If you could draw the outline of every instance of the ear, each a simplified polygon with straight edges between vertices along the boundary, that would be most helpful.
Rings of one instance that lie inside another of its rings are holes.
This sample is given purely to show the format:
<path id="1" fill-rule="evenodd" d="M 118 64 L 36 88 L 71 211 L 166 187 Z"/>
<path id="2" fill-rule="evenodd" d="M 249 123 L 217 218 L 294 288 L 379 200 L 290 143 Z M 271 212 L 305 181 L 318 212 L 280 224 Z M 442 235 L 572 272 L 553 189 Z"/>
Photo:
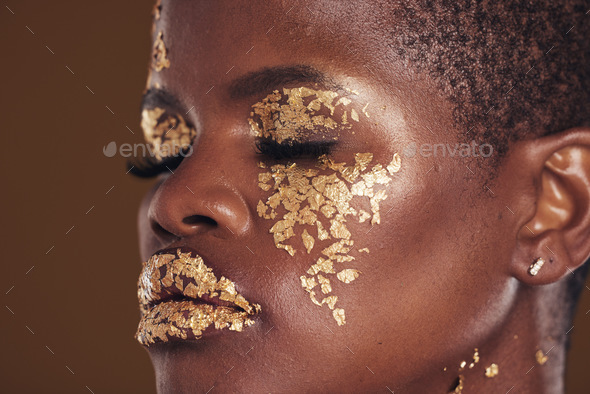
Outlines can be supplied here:
<path id="1" fill-rule="evenodd" d="M 555 135 L 526 142 L 517 149 L 525 166 L 529 169 L 523 172 L 528 179 L 521 180 L 532 185 L 533 200 L 536 206 L 531 217 L 525 218 L 518 232 L 517 240 L 511 264 L 511 270 L 514 277 L 527 284 L 534 285 L 553 283 L 568 275 L 575 275 L 575 271 L 590 257 L 590 128 L 577 128 Z M 546 261 L 535 276 L 531 275 L 529 269 L 538 257 Z"/>

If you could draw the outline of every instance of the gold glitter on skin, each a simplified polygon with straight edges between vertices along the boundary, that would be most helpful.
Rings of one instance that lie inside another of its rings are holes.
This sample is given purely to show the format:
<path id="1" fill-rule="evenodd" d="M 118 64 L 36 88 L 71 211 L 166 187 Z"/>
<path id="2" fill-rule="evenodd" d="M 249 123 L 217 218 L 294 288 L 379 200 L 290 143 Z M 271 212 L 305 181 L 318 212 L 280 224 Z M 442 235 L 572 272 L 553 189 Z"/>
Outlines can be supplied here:
<path id="1" fill-rule="evenodd" d="M 464 377 L 463 375 L 459 375 L 458 380 L 458 382 L 454 390 L 449 393 L 461 393 L 463 392 L 464 384 Z"/>
<path id="2" fill-rule="evenodd" d="M 336 163 L 325 155 L 319 158 L 316 168 L 305 168 L 293 163 L 268 166 L 261 162 L 257 167 L 267 169 L 258 175 L 258 187 L 271 195 L 257 203 L 257 212 L 260 217 L 275 221 L 269 231 L 273 236 L 276 247 L 294 256 L 297 250 L 289 241 L 295 237 L 301 237 L 301 241 L 308 254 L 322 241 L 330 241 L 329 245 L 321 249 L 320 256 L 300 278 L 302 286 L 309 294 L 311 301 L 318 306 L 327 305 L 338 325 L 344 325 L 346 321 L 344 309 L 335 307 L 338 297 L 332 294 L 331 276 L 348 285 L 362 274 L 358 269 L 343 267 L 342 264 L 352 262 L 356 258 L 349 254 L 354 243 L 346 222 L 355 217 L 360 223 L 370 220 L 371 225 L 380 224 L 380 203 L 388 197 L 383 186 L 391 182 L 391 176 L 401 169 L 401 157 L 396 153 L 386 167 L 380 164 L 372 165 L 373 153 L 355 153 L 354 164 Z M 254 105 L 248 120 L 253 133 L 257 138 L 271 139 L 280 144 L 308 141 L 318 137 L 338 140 L 338 131 L 352 129 L 351 121 L 360 122 L 359 112 L 351 106 L 352 100 L 333 91 L 319 90 L 306 87 L 277 89 Z M 370 211 L 353 209 L 349 204 L 355 196 L 368 197 Z M 368 118 L 367 103 L 360 112 Z M 366 247 L 358 251 L 370 253 Z M 358 96 L 358 91 L 347 91 Z M 294 231 L 299 227 L 303 227 L 302 231 Z M 285 213 L 277 213 L 282 208 Z"/>
<path id="3" fill-rule="evenodd" d="M 156 40 L 154 42 L 152 56 L 152 66 L 155 71 L 159 72 L 165 68 L 170 68 L 170 62 L 168 58 L 168 50 L 164 43 L 163 37 L 163 33 L 164 32 L 160 31 L 157 36 Z"/>
<path id="4" fill-rule="evenodd" d="M 206 266 L 200 256 L 191 257 L 191 253 L 182 253 L 180 249 L 175 254 L 153 255 L 143 266 L 138 285 L 138 295 L 142 317 L 135 338 L 143 345 L 147 346 L 159 342 L 168 342 L 171 338 L 188 339 L 199 339 L 205 330 L 209 327 L 239 331 L 255 323 L 249 317 L 260 312 L 262 308 L 257 304 L 252 304 L 236 291 L 234 283 L 223 276 L 218 280 L 210 268 Z M 195 301 L 204 296 L 209 300 L 216 299 L 228 305 L 197 304 Z M 171 300 L 170 296 L 181 296 L 188 299 L 180 301 Z"/>
<path id="5" fill-rule="evenodd" d="M 152 13 L 156 21 L 160 19 L 162 7 L 161 2 L 161 0 L 157 0 L 154 6 Z"/>
<path id="6" fill-rule="evenodd" d="M 333 310 L 333 316 L 339 325 L 345 324 L 345 311 L 341 308 L 334 308 L 337 298 L 317 300 L 320 292 L 327 295 L 333 290 L 328 276 L 333 275 L 342 282 L 348 284 L 358 278 L 361 272 L 355 269 L 340 266 L 356 259 L 349 254 L 354 243 L 346 224 L 350 217 L 356 217 L 361 223 L 371 217 L 371 224 L 378 224 L 380 220 L 379 203 L 387 198 L 385 189 L 375 190 L 390 182 L 392 173 L 398 172 L 401 164 L 399 155 L 395 154 L 386 169 L 381 164 L 371 165 L 373 158 L 372 153 L 358 153 L 354 155 L 355 164 L 337 163 L 325 156 L 320 157 L 315 169 L 299 167 L 296 163 L 272 165 L 269 171 L 258 174 L 259 187 L 263 190 L 272 193 L 266 200 L 258 202 L 257 211 L 260 217 L 276 221 L 269 231 L 274 236 L 275 247 L 286 250 L 292 257 L 296 252 L 295 248 L 285 242 L 295 236 L 295 225 L 305 226 L 301 233 L 301 237 L 304 247 L 309 253 L 319 241 L 331 240 L 331 244 L 321 250 L 321 255 L 307 271 L 308 276 L 301 276 L 302 287 L 308 292 L 313 303 L 319 306 L 326 304 Z M 372 214 L 362 210 L 358 211 L 349 205 L 355 196 L 368 197 Z M 286 212 L 282 216 L 276 212 L 282 206 Z M 322 218 L 329 219 L 329 226 L 321 223 Z M 366 247 L 359 251 L 370 252 Z M 330 171 L 326 175 L 319 171 Z M 319 284 L 320 290 L 313 289 Z M 267 170 L 267 166 L 258 166 Z M 337 272 L 335 266 L 339 267 Z"/>
<path id="7" fill-rule="evenodd" d="M 187 124 L 183 117 L 178 115 L 170 115 L 164 109 L 156 107 L 152 109 L 143 109 L 142 114 L 141 127 L 143 131 L 145 140 L 151 147 L 157 160 L 161 160 L 165 157 L 178 155 L 183 150 L 188 148 L 191 144 L 196 135 L 195 129 Z"/>
<path id="8" fill-rule="evenodd" d="M 325 132 L 340 129 L 348 129 L 352 126 L 348 123 L 348 115 L 345 107 L 352 102 L 346 97 L 341 97 L 333 104 L 334 100 L 340 95 L 335 91 L 317 90 L 306 87 L 298 88 L 283 88 L 282 94 L 277 90 L 270 94 L 261 101 L 253 105 L 249 124 L 254 135 L 263 138 L 271 138 L 278 143 L 300 141 L 304 133 L 314 134 L 321 130 Z M 358 122 L 359 120 L 357 112 L 351 108 L 351 117 Z M 342 108 L 342 114 L 338 117 L 335 113 L 338 108 Z M 337 139 L 336 135 L 333 139 Z"/>
<path id="9" fill-rule="evenodd" d="M 499 368 L 497 364 L 493 363 L 488 367 L 487 367 L 485 372 L 485 376 L 489 378 L 492 378 L 498 375 L 499 371 Z"/>
<path id="10" fill-rule="evenodd" d="M 543 354 L 542 350 L 539 349 L 536 353 L 535 356 L 536 360 L 539 365 L 543 365 L 547 362 L 548 358 L 547 356 Z"/>

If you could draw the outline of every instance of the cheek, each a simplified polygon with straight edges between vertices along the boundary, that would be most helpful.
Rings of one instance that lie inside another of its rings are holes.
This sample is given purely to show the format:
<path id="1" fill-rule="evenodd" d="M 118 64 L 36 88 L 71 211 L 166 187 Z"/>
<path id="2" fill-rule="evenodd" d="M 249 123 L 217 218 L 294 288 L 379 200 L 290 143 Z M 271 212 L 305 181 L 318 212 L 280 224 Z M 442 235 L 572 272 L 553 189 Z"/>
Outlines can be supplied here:
<path id="1" fill-rule="evenodd" d="M 370 249 L 366 244 L 366 237 L 354 237 L 361 234 L 371 232 L 372 226 L 380 224 L 380 203 L 387 198 L 386 186 L 400 168 L 401 162 L 399 156 L 395 154 L 390 164 L 372 164 L 373 157 L 372 153 L 359 153 L 354 156 L 355 164 L 335 163 L 325 157 L 321 159 L 317 169 L 300 167 L 295 164 L 287 165 L 275 165 L 259 174 L 259 187 L 270 193 L 268 197 L 259 201 L 257 209 L 260 217 L 274 221 L 269 231 L 273 237 L 275 246 L 299 261 L 307 261 L 307 266 L 302 267 L 299 278 L 303 289 L 308 293 L 310 302 L 318 307 L 324 307 L 340 327 L 348 322 L 341 291 L 335 291 L 360 279 L 364 270 L 372 271 Z M 297 252 L 306 258 L 296 257 Z"/>
<path id="2" fill-rule="evenodd" d="M 162 184 L 163 180 L 157 182 L 157 184 L 146 193 L 141 202 L 139 207 L 137 220 L 139 241 L 140 256 L 143 261 L 147 261 L 154 251 L 158 250 L 160 248 L 160 244 L 158 243 L 150 224 L 149 215 L 148 216 L 150 204 L 158 188 Z"/>

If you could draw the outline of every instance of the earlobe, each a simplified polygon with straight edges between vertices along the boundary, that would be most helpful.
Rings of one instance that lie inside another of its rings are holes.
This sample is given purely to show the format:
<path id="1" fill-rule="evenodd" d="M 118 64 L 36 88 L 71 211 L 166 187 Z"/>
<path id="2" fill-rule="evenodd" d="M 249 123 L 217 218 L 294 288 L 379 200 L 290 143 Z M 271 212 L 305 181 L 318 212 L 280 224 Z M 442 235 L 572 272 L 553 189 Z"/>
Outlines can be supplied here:
<path id="1" fill-rule="evenodd" d="M 532 218 L 519 229 L 517 242 L 512 261 L 512 273 L 518 280 L 531 285 L 554 283 L 567 275 L 573 275 L 575 270 L 585 262 L 590 255 L 590 129 L 577 129 L 558 136 L 549 137 L 539 143 L 535 149 L 529 149 L 529 154 L 537 154 L 542 161 L 534 183 L 538 185 L 536 192 L 536 209 Z M 544 260 L 543 264 L 538 263 L 539 258 Z M 535 162 L 534 158 L 530 158 L 530 162 Z"/>

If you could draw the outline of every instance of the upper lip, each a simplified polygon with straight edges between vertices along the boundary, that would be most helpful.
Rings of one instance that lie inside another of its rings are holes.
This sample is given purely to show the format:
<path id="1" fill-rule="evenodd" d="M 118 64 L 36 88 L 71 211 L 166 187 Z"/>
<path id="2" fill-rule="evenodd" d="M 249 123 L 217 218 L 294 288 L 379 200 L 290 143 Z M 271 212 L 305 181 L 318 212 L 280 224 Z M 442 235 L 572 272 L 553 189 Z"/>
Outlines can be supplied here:
<path id="1" fill-rule="evenodd" d="M 240 294 L 236 291 L 234 283 L 225 277 L 217 278 L 213 272 L 205 263 L 195 250 L 184 247 L 161 250 L 150 257 L 148 261 L 144 263 L 138 285 L 138 296 L 142 312 L 144 316 L 148 311 L 161 302 L 184 299 L 193 300 L 217 306 L 233 307 L 251 314 L 259 312 L 260 306 L 249 302 Z M 188 255 L 192 259 L 188 260 L 182 258 Z"/>

